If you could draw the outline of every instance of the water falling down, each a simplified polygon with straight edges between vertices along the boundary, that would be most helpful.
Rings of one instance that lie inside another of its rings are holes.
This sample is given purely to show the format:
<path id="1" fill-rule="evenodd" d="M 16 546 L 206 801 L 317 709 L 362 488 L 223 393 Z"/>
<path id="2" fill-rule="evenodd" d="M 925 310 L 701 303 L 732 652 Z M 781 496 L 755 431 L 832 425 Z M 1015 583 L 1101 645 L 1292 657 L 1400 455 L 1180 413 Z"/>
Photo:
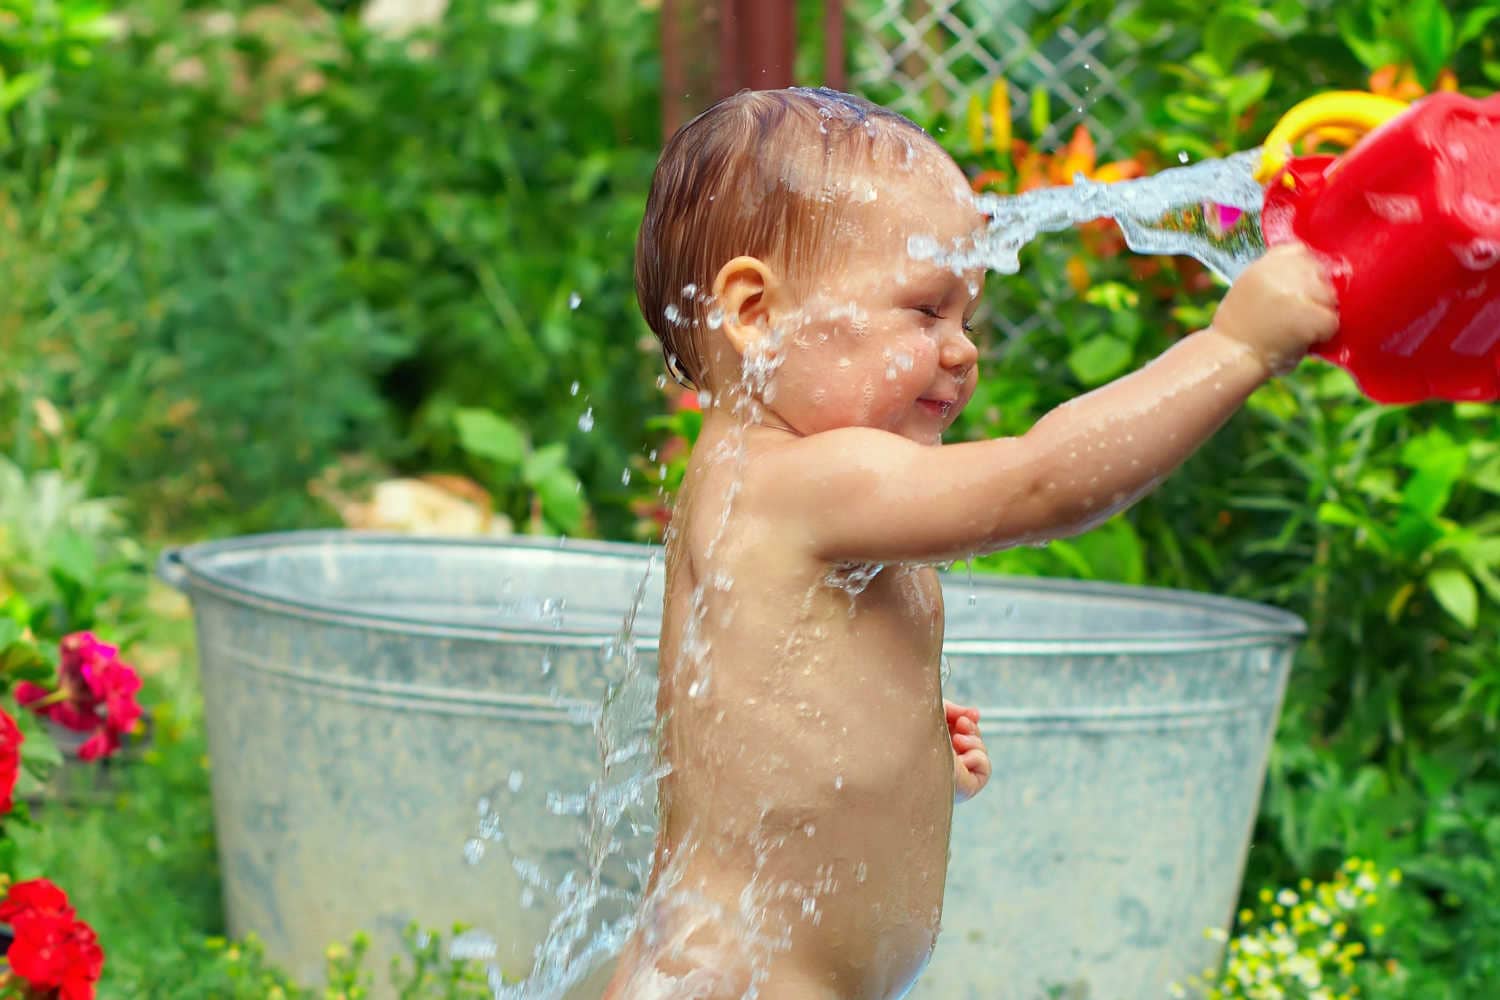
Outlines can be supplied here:
<path id="1" fill-rule="evenodd" d="M 958 272 L 978 267 L 1013 274 L 1020 270 L 1019 251 L 1042 233 L 1066 231 L 1077 225 L 1105 217 L 1118 223 L 1131 250 L 1143 254 L 1180 254 L 1193 257 L 1230 282 L 1266 251 L 1258 220 L 1265 192 L 1253 174 L 1262 154 L 1256 149 L 1184 167 L 1168 169 L 1149 177 L 1109 184 L 1076 177 L 1074 185 L 1039 189 L 1015 196 L 977 195 L 975 204 L 991 221 L 969 246 L 942 247 L 930 236 L 911 236 L 907 247 L 914 258 L 933 260 Z"/>
<path id="2" fill-rule="evenodd" d="M 579 708 L 577 715 L 592 728 L 599 770 L 581 794 L 548 788 L 546 810 L 577 823 L 577 851 L 584 865 L 567 870 L 560 878 L 549 878 L 540 863 L 514 855 L 508 860 L 524 887 L 520 901 L 524 909 L 546 904 L 553 913 L 544 940 L 537 946 L 530 971 L 520 982 L 507 982 L 498 966 L 489 965 L 489 985 L 497 1000 L 558 1000 L 577 988 L 620 950 L 634 926 L 635 915 L 648 874 L 649 845 L 655 829 L 656 785 L 668 772 L 655 758 L 655 677 L 639 660 L 634 624 L 656 567 L 652 557 L 618 633 L 599 649 L 609 689 L 601 705 Z M 465 860 L 474 865 L 484 856 L 484 848 L 504 840 L 495 801 L 487 797 L 479 803 L 480 830 L 465 846 Z M 493 938 L 472 931 L 454 945 L 453 957 L 494 958 Z M 521 770 L 510 771 L 503 790 L 516 796 L 527 781 Z M 539 616 L 561 623 L 563 601 L 546 600 Z"/>

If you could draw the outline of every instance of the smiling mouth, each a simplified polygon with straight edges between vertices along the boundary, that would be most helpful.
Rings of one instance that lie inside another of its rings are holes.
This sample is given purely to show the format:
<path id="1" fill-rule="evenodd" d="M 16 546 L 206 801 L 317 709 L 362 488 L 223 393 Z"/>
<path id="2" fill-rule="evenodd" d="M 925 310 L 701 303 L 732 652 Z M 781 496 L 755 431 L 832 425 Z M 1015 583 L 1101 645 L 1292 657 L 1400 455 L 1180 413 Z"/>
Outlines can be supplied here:
<path id="1" fill-rule="evenodd" d="M 946 417 L 951 411 L 954 405 L 955 401 L 947 401 L 927 399 L 924 398 L 917 401 L 919 406 L 927 412 L 939 417 Z"/>

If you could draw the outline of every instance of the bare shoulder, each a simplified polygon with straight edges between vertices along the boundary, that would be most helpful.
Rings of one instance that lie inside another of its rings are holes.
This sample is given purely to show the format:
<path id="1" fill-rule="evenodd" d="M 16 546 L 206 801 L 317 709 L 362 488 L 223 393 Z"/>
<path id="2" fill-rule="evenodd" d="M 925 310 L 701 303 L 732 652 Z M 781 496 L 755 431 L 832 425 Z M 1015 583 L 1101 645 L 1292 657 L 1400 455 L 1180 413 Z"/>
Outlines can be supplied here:
<path id="1" fill-rule="evenodd" d="M 827 565 L 815 557 L 809 543 L 809 519 L 818 515 L 817 507 L 809 502 L 810 478 L 820 466 L 816 456 L 824 451 L 816 435 L 804 437 L 751 427 L 739 434 L 701 442 L 689 466 L 675 515 L 683 544 L 695 565 L 704 572 L 709 565 L 751 561 L 759 577 L 787 574 L 800 577 Z"/>

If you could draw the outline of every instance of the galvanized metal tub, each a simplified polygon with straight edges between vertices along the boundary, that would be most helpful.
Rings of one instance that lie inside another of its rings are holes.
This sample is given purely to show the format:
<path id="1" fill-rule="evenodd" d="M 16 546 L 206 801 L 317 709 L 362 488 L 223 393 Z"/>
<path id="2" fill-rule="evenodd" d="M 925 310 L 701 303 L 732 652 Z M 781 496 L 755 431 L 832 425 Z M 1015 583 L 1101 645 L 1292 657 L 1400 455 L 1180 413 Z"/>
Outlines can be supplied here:
<path id="1" fill-rule="evenodd" d="M 161 575 L 191 597 L 197 626 L 220 855 L 230 929 L 260 934 L 272 956 L 309 980 L 320 973 L 324 948 L 361 928 L 375 933 L 378 953 L 394 951 L 396 932 L 411 920 L 439 930 L 459 921 L 495 931 L 503 969 L 524 975 L 551 916 L 545 906 L 521 906 L 525 889 L 511 863 L 465 863 L 481 798 L 504 815 L 503 852 L 558 873 L 582 867 L 575 839 L 545 807 L 548 792 L 580 793 L 599 767 L 580 709 L 598 704 L 606 689 L 604 646 L 618 631 L 652 552 L 644 546 L 547 540 L 463 541 L 313 531 L 207 543 L 164 554 Z M 981 707 L 996 775 L 983 794 L 956 811 L 943 937 L 914 997 L 953 1000 L 1060 995 L 1108 1000 L 1153 1000 L 1216 958 L 1203 932 L 1231 917 L 1300 620 L 1272 608 L 1196 594 L 1070 582 L 946 576 L 948 696 Z M 640 611 L 635 639 L 653 670 L 662 583 L 657 573 Z"/>

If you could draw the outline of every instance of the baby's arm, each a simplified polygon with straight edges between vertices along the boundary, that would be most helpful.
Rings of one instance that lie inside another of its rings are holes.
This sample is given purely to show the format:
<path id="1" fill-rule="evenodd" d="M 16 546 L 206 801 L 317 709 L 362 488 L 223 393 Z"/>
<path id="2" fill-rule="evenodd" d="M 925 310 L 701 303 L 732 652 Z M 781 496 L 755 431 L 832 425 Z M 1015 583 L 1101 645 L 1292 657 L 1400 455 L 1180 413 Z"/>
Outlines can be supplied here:
<path id="1" fill-rule="evenodd" d="M 1274 250 L 1242 275 L 1209 328 L 1186 338 L 1141 370 L 1055 409 L 1021 437 L 928 448 L 876 429 L 847 428 L 809 436 L 781 450 L 785 469 L 766 469 L 771 500 L 779 493 L 816 557 L 830 561 L 922 561 L 951 559 L 1084 532 L 1138 500 L 1178 466 L 1270 376 L 1295 366 L 1310 345 L 1331 336 L 1338 327 L 1333 295 L 1316 262 L 1303 248 L 1291 246 Z"/>

